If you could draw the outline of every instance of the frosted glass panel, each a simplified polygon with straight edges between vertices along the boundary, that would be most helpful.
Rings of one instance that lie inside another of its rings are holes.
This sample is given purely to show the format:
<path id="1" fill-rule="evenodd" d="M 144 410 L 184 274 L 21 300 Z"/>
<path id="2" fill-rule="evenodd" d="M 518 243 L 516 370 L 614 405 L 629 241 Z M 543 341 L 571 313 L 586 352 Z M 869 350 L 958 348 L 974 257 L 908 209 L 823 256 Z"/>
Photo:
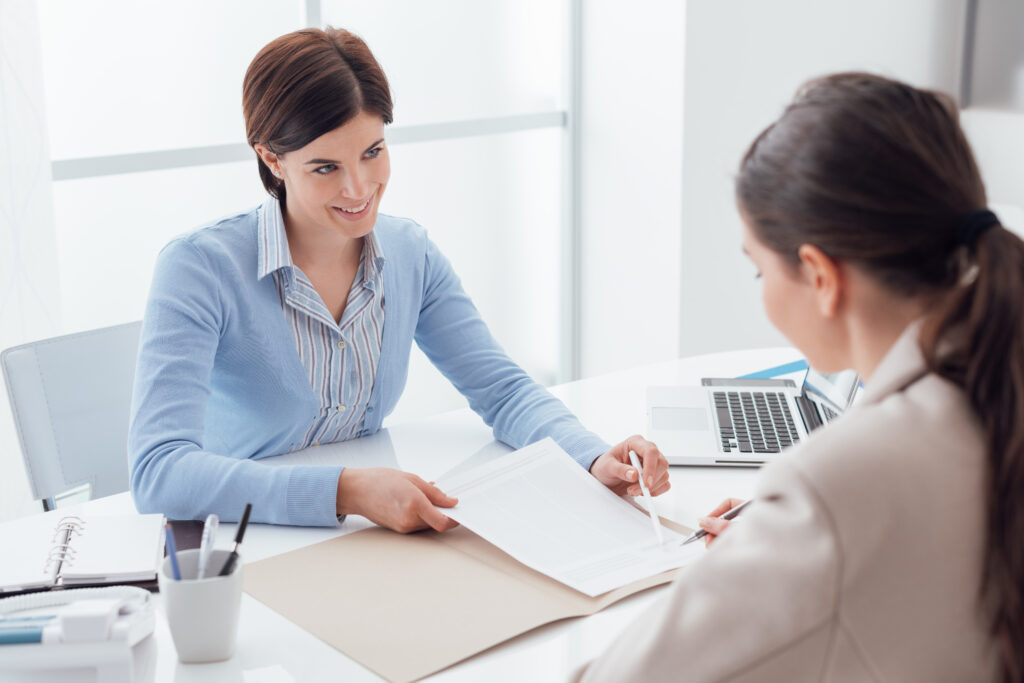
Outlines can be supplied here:
<path id="1" fill-rule="evenodd" d="M 241 108 L 241 88 L 245 69 L 261 47 L 272 39 L 302 26 L 303 3 L 298 0 L 178 0 L 169 3 L 152 0 L 105 0 L 99 3 L 76 0 L 49 0 L 38 2 L 51 153 L 54 160 L 245 141 Z"/>
<path id="2" fill-rule="evenodd" d="M 985 0 L 978 3 L 973 43 L 972 68 L 970 76 L 971 89 L 969 105 L 1013 110 L 1024 113 L 1024 43 L 1021 39 L 1021 33 L 1024 28 L 1024 4 L 1019 0 Z"/>
<path id="3" fill-rule="evenodd" d="M 246 210 L 262 202 L 265 194 L 253 162 L 245 162 L 58 182 L 54 184 L 54 195 L 63 332 L 71 332 L 141 319 L 157 253 L 172 237 L 213 222 L 218 218 Z"/>
<path id="4" fill-rule="evenodd" d="M 423 225 L 451 262 L 494 335 L 513 358 L 544 385 L 554 382 L 559 358 L 561 253 L 560 247 L 562 130 L 550 129 L 447 141 L 391 146 L 392 177 L 382 204 L 382 212 L 411 218 Z M 411 365 L 409 387 L 389 423 L 466 404 L 417 350 Z"/>
<path id="5" fill-rule="evenodd" d="M 558 110 L 563 109 L 562 94 L 564 52 L 567 39 L 567 3 L 548 0 L 395 0 L 324 0 L 322 7 L 324 23 L 354 31 L 366 41 L 386 72 L 393 91 L 396 124 L 406 125 Z"/>

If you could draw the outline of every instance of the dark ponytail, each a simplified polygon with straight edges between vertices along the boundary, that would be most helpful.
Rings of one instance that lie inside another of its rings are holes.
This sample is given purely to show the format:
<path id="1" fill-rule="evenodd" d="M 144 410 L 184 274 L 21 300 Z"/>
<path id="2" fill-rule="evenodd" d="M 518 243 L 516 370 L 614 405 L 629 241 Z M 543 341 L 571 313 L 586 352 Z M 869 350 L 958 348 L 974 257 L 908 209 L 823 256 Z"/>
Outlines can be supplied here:
<path id="1" fill-rule="evenodd" d="M 922 332 L 922 347 L 931 370 L 962 386 L 986 430 L 989 464 L 986 481 L 988 526 L 983 570 L 982 601 L 991 617 L 992 630 L 1003 661 L 1003 681 L 1024 681 L 1024 282 L 1024 243 L 1016 236 L 996 224 L 979 237 L 974 252 L 974 264 L 967 276 L 971 281 L 951 292 Z M 941 340 L 960 338 L 951 350 L 939 349 Z"/>
<path id="2" fill-rule="evenodd" d="M 930 312 L 921 331 L 920 344 L 929 369 L 962 387 L 983 425 L 987 439 L 986 528 L 980 601 L 1000 655 L 1003 682 L 1024 683 L 1024 242 L 999 225 L 996 217 L 988 211 L 984 187 L 972 151 L 959 125 L 956 106 L 949 97 L 869 74 L 848 73 L 829 76 L 806 84 L 780 118 L 754 141 L 742 162 L 736 188 L 738 205 L 761 242 L 796 264 L 798 246 L 808 243 L 870 275 L 897 297 L 915 297 L 928 303 Z"/>

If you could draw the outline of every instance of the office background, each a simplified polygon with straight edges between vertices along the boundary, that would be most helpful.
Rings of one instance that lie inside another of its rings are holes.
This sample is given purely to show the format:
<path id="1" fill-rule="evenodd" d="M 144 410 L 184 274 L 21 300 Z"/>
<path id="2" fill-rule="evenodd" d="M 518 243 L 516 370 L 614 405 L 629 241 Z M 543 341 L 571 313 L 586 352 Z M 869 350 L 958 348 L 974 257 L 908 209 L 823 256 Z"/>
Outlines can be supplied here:
<path id="1" fill-rule="evenodd" d="M 382 209 L 423 223 L 451 259 L 495 334 L 513 356 L 545 385 L 705 351 L 785 344 L 764 319 L 752 268 L 739 252 L 739 220 L 732 203 L 732 176 L 744 148 L 808 77 L 843 69 L 867 69 L 957 94 L 965 82 L 963 54 L 970 16 L 983 25 L 987 15 L 969 0 L 772 0 L 640 0 L 627 4 L 610 0 L 315 0 L 145 1 L 0 0 L 0 266 L 0 347 L 141 318 L 155 254 L 171 237 L 259 203 L 264 194 L 245 144 L 239 94 L 244 69 L 261 46 L 278 35 L 310 24 L 343 26 L 363 36 L 382 63 L 393 87 L 396 120 L 389 133 L 393 171 Z M 1024 74 L 1018 79 L 1019 102 L 981 101 L 964 111 L 964 123 L 980 161 L 993 206 L 1012 227 L 1024 226 Z M 0 521 L 33 511 L 5 396 L 0 398 Z M 405 396 L 390 423 L 466 405 L 417 351 Z M 984 5 L 1012 8 L 1014 0 L 978 0 Z"/>

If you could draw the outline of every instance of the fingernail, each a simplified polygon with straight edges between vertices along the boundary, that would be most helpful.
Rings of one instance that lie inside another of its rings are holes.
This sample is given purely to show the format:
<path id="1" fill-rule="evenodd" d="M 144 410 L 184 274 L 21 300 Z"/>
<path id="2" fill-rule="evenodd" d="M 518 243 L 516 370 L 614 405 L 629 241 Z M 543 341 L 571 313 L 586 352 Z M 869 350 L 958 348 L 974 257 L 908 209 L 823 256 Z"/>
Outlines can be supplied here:
<path id="1" fill-rule="evenodd" d="M 710 518 L 708 517 L 699 517 L 697 520 L 699 525 L 703 527 L 707 526 L 710 522 Z"/>

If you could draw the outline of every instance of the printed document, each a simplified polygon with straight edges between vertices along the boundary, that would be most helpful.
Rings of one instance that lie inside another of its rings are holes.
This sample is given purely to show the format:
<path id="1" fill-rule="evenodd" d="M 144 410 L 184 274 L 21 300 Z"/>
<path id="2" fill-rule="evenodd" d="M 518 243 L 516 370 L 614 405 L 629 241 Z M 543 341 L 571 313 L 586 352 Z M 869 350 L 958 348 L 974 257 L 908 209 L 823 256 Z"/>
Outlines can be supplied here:
<path id="1" fill-rule="evenodd" d="M 653 575 L 691 563 L 704 552 L 703 542 L 680 546 L 685 537 L 663 526 L 664 544 L 658 544 L 648 516 L 600 483 L 553 441 L 548 438 L 474 469 L 443 477 L 436 484 L 444 492 L 459 499 L 457 507 L 438 509 L 524 564 L 592 597 Z"/>

